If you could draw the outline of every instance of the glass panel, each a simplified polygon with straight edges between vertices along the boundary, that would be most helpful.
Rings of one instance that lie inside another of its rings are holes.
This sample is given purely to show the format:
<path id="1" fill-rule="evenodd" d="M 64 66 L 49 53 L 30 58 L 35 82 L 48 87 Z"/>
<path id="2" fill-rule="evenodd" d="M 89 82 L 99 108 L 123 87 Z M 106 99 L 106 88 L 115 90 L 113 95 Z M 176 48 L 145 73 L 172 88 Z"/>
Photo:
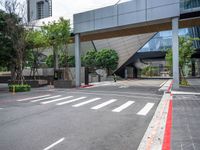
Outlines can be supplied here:
<path id="1" fill-rule="evenodd" d="M 195 11 L 197 10 L 194 8 L 200 8 L 200 0 L 181 0 L 180 6 L 181 10 L 181 12 L 184 12 L 186 10 L 190 10 L 190 12 Z"/>

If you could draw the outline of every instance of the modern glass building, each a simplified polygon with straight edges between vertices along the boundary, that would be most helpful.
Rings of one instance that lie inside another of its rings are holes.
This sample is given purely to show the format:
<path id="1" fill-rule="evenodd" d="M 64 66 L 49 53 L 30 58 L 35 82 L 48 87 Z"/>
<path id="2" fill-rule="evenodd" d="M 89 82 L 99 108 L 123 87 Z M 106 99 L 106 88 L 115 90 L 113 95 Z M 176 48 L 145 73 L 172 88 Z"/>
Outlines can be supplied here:
<path id="1" fill-rule="evenodd" d="M 165 58 L 166 52 L 167 50 L 172 48 L 172 31 L 161 31 L 163 32 L 159 32 L 150 40 L 135 54 L 133 56 L 127 63 L 126 65 L 129 73 L 126 77 L 170 77 L 167 75 L 170 75 L 169 70 L 170 69 L 166 67 L 166 62 Z M 191 62 L 192 64 L 187 68 L 185 68 L 186 75 L 189 76 L 200 76 L 200 41 L 196 40 L 195 40 L 193 44 L 195 49 L 196 49 L 195 53 L 193 54 L 191 58 Z M 200 27 L 191 27 L 193 28 L 189 28 L 181 29 L 179 31 L 179 36 L 186 37 L 190 36 L 191 37 L 196 38 L 200 38 Z M 121 70 L 121 75 L 123 74 Z M 133 70 L 138 70 L 136 71 Z"/>

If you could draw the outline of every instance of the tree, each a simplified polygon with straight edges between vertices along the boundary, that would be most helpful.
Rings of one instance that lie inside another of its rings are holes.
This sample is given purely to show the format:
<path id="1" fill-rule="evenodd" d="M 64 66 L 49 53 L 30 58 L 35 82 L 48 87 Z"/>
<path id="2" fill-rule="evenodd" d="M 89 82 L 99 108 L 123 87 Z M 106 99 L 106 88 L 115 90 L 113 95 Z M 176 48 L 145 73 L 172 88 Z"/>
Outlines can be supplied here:
<path id="1" fill-rule="evenodd" d="M 70 21 L 68 20 L 63 19 L 65 18 L 60 18 L 58 22 L 53 22 L 43 26 L 42 29 L 43 32 L 46 37 L 48 45 L 52 47 L 53 48 L 54 58 L 54 69 L 58 69 L 59 68 L 58 63 L 59 65 L 58 58 L 58 54 L 59 50 L 63 48 L 63 47 L 66 48 L 70 38 Z"/>
<path id="2" fill-rule="evenodd" d="M 119 59 L 118 55 L 115 50 L 109 49 L 103 49 L 99 51 L 98 50 L 96 57 L 96 63 L 97 67 L 102 68 L 108 69 L 107 70 L 108 75 L 110 75 L 110 70 L 114 71 L 117 68 L 118 64 L 118 59 Z"/>
<path id="3" fill-rule="evenodd" d="M 12 60 L 10 64 L 8 64 L 11 68 L 11 72 L 12 80 L 16 80 L 19 82 L 17 83 L 23 84 L 24 82 L 24 78 L 22 73 L 25 60 L 27 52 L 26 45 L 26 40 L 25 40 L 27 33 L 25 28 L 24 27 L 23 16 L 19 17 L 19 13 L 17 13 L 17 10 L 20 10 L 21 15 L 23 11 L 24 10 L 21 4 L 16 0 L 9 0 L 11 1 L 6 0 L 4 4 L 5 10 L 4 14 L 1 16 L 5 17 L 2 19 L 4 23 L 3 22 L 4 28 L 4 39 L 7 38 L 8 40 L 9 46 L 6 48 L 10 47 L 9 50 L 10 53 L 8 54 L 10 59 Z M 7 55 L 4 53 L 3 57 L 4 56 Z M 5 52 L 5 48 L 4 49 L 3 53 L 4 52 Z"/>
<path id="4" fill-rule="evenodd" d="M 92 51 L 88 51 L 84 57 L 83 59 L 84 61 L 85 66 L 88 67 L 93 67 L 91 68 L 97 67 L 96 56 L 97 56 L 97 52 L 93 50 Z"/>
<path id="5" fill-rule="evenodd" d="M 10 69 L 10 66 L 15 63 L 13 58 L 15 58 L 16 54 L 13 48 L 11 39 L 6 35 L 8 34 L 7 31 L 6 27 L 7 25 L 6 18 L 9 17 L 8 14 L 3 11 L 0 10 L 0 66 L 3 68 L 7 68 L 7 70 Z"/>
<path id="6" fill-rule="evenodd" d="M 118 59 L 119 59 L 118 55 L 115 50 L 109 49 L 103 49 L 99 51 L 88 51 L 85 56 L 84 58 L 84 62 L 86 67 L 99 68 L 103 68 L 107 69 L 107 72 L 109 76 L 111 69 L 112 71 L 116 69 L 118 64 Z"/>
<path id="7" fill-rule="evenodd" d="M 32 76 L 35 80 L 36 78 L 36 73 L 39 66 L 39 56 L 44 48 L 47 46 L 47 41 L 45 37 L 42 32 L 38 30 L 33 30 L 33 29 L 28 31 L 26 39 L 27 43 L 27 49 L 31 49 L 29 51 L 28 59 L 27 63 L 28 62 L 31 68 L 31 71 L 30 76 Z"/>
<path id="8" fill-rule="evenodd" d="M 179 70 L 180 78 L 180 84 L 188 85 L 188 84 L 185 78 L 185 70 L 184 72 L 185 67 L 190 65 L 191 61 L 191 57 L 195 50 L 194 45 L 193 47 L 193 42 L 194 40 L 198 40 L 197 38 L 185 37 L 179 37 L 179 68 L 180 72 Z M 167 62 L 167 66 L 172 70 L 173 63 L 172 50 L 173 49 L 169 49 L 166 54 L 166 57 L 165 58 Z"/>
<path id="9" fill-rule="evenodd" d="M 75 67 L 75 56 L 62 55 L 60 56 L 59 54 L 59 66 L 64 67 Z M 49 55 L 46 59 L 46 63 L 49 68 L 52 68 L 54 65 L 53 55 Z"/>

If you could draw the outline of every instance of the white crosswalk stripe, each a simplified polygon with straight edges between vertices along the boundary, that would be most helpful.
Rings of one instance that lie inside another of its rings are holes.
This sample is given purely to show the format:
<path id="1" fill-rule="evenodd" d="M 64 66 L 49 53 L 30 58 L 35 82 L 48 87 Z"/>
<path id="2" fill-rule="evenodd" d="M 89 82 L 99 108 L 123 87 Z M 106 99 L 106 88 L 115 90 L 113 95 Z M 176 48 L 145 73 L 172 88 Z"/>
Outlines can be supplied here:
<path id="1" fill-rule="evenodd" d="M 49 95 L 41 95 L 43 96 L 31 97 L 27 98 L 18 100 L 16 101 L 26 101 L 35 99 L 51 96 Z"/>
<path id="2" fill-rule="evenodd" d="M 96 106 L 95 106 L 90 109 L 95 109 L 96 110 L 106 106 L 118 100 L 114 99 L 111 99 L 111 100 L 105 102 Z"/>
<path id="3" fill-rule="evenodd" d="M 136 114 L 139 115 L 143 115 L 144 116 L 148 114 L 148 113 L 154 105 L 154 103 L 148 103 Z"/>
<path id="4" fill-rule="evenodd" d="M 62 105 L 74 102 L 80 100 L 87 98 L 85 97 L 81 97 L 79 98 L 78 98 L 67 101 L 59 103 L 55 104 L 57 105 Z"/>
<path id="5" fill-rule="evenodd" d="M 55 96 L 49 97 L 38 99 L 31 101 L 32 102 L 37 102 L 50 99 L 61 97 L 61 95 L 57 95 Z"/>
<path id="6" fill-rule="evenodd" d="M 93 102 L 101 99 L 102 98 L 95 98 L 84 102 L 73 105 L 72 107 L 79 107 Z"/>
<path id="7" fill-rule="evenodd" d="M 56 95 L 51 96 L 51 94 L 46 94 L 48 95 L 43 95 L 39 96 L 26 98 L 17 100 L 17 101 L 21 102 L 25 101 L 36 102 L 40 102 L 40 104 L 44 104 L 43 105 L 52 103 L 57 102 L 56 105 L 58 106 L 70 103 L 76 102 L 80 100 L 83 100 L 84 101 L 77 103 L 73 104 L 72 107 L 78 107 L 86 105 L 92 103 L 101 99 L 103 98 L 98 97 L 96 98 L 86 99 L 88 97 L 80 97 L 74 98 L 74 96 L 70 96 Z M 146 116 L 153 107 L 154 107 L 155 103 L 149 103 L 151 102 L 147 103 L 146 103 L 144 107 L 142 108 L 136 113 L 137 115 Z M 127 101 L 122 104 L 111 110 L 110 111 L 119 113 L 122 111 L 123 111 L 135 103 L 135 101 Z M 119 101 L 116 99 L 111 99 L 97 105 L 90 108 L 91 109 L 95 110 L 100 109 L 117 101 Z M 1 107 L 0 109 L 2 109 Z"/>
<path id="8" fill-rule="evenodd" d="M 119 107 L 118 107 L 111 111 L 114 112 L 120 112 L 130 106 L 135 102 L 133 101 L 129 101 L 125 103 Z"/>
<path id="9" fill-rule="evenodd" d="M 40 103 L 42 104 L 47 104 L 60 101 L 71 98 L 73 98 L 73 96 L 66 96 L 68 97 L 64 97 L 52 100 L 43 102 Z"/>

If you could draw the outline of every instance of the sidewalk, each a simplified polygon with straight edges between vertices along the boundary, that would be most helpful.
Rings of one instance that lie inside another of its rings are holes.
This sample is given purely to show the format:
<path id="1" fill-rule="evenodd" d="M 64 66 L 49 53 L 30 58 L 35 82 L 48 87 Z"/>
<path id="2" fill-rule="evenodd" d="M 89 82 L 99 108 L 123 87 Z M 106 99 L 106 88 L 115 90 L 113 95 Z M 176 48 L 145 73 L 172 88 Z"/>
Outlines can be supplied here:
<path id="1" fill-rule="evenodd" d="M 189 80 L 191 87 L 182 87 L 177 91 L 181 92 L 180 91 L 183 93 L 175 94 L 173 97 L 173 121 L 172 126 L 171 145 L 171 149 L 174 150 L 200 150 L 200 99 L 200 79 L 197 79 L 193 80 Z"/>

